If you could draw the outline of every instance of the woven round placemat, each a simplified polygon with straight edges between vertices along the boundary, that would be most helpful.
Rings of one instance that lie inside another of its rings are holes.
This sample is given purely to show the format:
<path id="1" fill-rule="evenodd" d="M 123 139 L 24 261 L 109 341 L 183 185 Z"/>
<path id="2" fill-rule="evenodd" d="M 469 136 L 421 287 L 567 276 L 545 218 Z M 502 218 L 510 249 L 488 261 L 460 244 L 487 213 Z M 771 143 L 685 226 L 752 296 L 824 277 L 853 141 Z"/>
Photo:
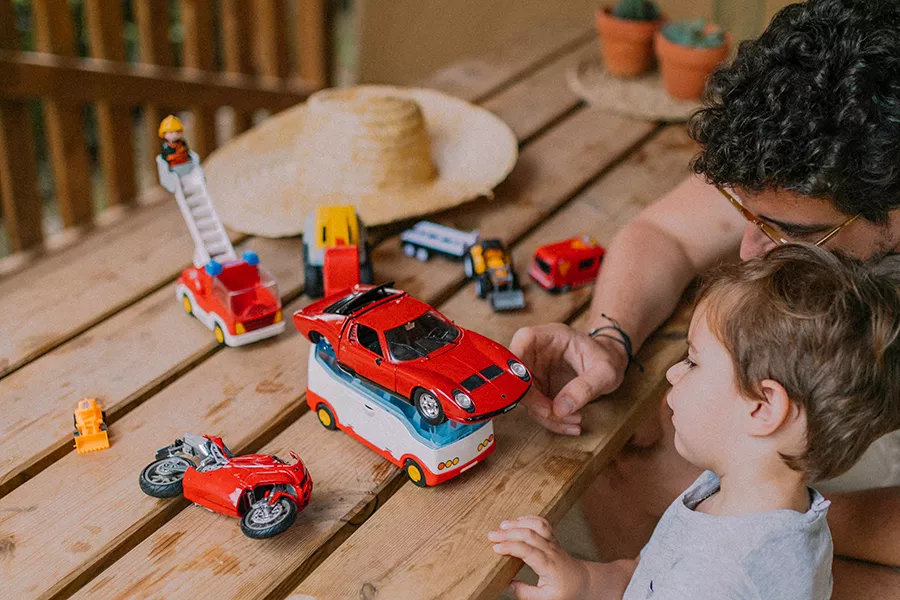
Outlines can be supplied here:
<path id="1" fill-rule="evenodd" d="M 594 106 L 605 108 L 620 114 L 651 121 L 676 122 L 686 122 L 692 113 L 700 106 L 699 101 L 685 101 L 672 99 L 664 89 L 660 73 L 655 71 L 637 78 L 625 79 L 614 77 L 606 71 L 599 56 L 593 56 L 584 59 L 567 71 L 567 80 L 570 88 L 578 96 Z"/>

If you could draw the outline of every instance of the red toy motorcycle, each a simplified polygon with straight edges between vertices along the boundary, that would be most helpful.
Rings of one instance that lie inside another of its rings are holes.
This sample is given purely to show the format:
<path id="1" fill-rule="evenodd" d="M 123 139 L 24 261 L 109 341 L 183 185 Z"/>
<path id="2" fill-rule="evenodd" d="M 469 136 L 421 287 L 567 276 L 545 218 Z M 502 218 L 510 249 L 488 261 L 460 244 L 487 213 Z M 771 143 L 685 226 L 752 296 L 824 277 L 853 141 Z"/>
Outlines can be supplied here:
<path id="1" fill-rule="evenodd" d="M 140 475 L 140 487 L 146 494 L 158 498 L 167 498 L 183 494 L 187 500 L 221 514 L 241 518 L 241 531 L 249 537 L 259 539 L 269 538 L 284 532 L 293 524 L 299 512 L 308 504 L 312 488 L 312 480 L 302 461 L 291 451 L 295 463 L 290 464 L 275 456 L 256 454 L 234 457 L 220 437 L 185 434 L 184 439 L 177 439 L 173 444 L 159 450 L 156 455 L 156 460 L 143 469 Z"/>

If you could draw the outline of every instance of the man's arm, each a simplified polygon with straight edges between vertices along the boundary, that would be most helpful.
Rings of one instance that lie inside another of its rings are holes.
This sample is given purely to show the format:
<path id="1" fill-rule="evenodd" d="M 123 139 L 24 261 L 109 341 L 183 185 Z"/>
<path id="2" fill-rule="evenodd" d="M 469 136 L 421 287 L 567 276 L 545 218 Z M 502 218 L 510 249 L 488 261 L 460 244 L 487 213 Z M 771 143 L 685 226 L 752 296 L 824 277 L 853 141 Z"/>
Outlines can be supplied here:
<path id="1" fill-rule="evenodd" d="M 900 567 L 900 487 L 863 490 L 855 492 L 828 494 L 828 498 L 832 503 L 828 513 L 828 521 L 832 534 L 835 555 L 896 567 Z"/>
<path id="2" fill-rule="evenodd" d="M 692 175 L 643 212 L 616 235 L 605 257 L 600 276 L 596 282 L 591 309 L 591 328 L 610 324 L 600 316 L 605 314 L 616 319 L 631 339 L 635 352 L 652 332 L 670 316 L 690 281 L 700 273 L 726 260 L 736 260 L 746 222 L 713 187 Z"/>

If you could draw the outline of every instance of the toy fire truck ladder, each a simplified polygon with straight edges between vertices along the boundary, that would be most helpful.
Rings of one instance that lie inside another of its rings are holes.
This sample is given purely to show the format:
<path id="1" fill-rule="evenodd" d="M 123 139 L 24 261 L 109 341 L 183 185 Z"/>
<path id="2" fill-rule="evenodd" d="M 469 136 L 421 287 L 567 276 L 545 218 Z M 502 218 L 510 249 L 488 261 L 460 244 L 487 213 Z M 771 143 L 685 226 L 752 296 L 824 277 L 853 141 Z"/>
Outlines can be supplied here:
<path id="1" fill-rule="evenodd" d="M 181 175 L 169 170 L 168 164 L 159 155 L 157 159 L 160 184 L 174 194 L 181 211 L 195 244 L 194 264 L 197 268 L 202 267 L 212 260 L 219 262 L 226 262 L 236 260 L 237 256 L 226 231 L 217 214 L 205 183 L 205 178 L 196 153 L 191 152 L 193 167 L 190 171 Z"/>

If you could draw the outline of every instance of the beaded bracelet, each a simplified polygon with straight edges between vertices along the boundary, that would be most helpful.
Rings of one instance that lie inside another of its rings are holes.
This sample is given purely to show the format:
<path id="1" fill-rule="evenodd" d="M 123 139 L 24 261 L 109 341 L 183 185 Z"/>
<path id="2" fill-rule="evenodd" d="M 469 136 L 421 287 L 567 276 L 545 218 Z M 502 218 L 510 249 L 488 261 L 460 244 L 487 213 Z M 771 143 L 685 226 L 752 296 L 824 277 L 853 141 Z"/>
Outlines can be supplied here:
<path id="1" fill-rule="evenodd" d="M 644 373 L 644 367 L 635 357 L 632 350 L 632 346 L 630 338 L 621 327 L 617 320 L 601 312 L 601 317 L 613 324 L 593 329 L 588 335 L 593 338 L 600 337 L 611 339 L 623 345 L 628 359 L 626 370 L 632 363 L 636 364 L 640 372 Z M 619 334 L 621 338 L 612 335 L 601 333 L 606 330 L 613 330 Z"/>

